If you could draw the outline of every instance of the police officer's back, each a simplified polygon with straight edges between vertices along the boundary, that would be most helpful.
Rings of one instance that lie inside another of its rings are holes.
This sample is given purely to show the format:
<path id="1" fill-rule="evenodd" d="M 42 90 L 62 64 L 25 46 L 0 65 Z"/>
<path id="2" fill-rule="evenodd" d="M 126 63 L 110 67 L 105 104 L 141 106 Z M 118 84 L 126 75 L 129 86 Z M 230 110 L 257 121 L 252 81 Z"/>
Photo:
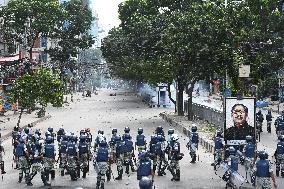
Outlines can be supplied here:
<path id="1" fill-rule="evenodd" d="M 151 160 L 150 160 L 146 151 L 142 150 L 139 154 L 138 156 L 139 160 L 137 164 L 137 180 L 140 180 L 143 176 L 147 176 L 147 177 L 151 175 L 152 175 L 152 179 L 153 181 L 153 176 Z"/>

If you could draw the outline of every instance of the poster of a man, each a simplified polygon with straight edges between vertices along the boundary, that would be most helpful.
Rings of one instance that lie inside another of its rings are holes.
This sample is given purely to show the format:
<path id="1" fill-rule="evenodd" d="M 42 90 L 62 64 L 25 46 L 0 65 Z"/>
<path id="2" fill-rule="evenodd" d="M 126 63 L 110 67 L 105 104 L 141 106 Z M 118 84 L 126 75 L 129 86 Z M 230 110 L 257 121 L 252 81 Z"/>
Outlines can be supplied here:
<path id="1" fill-rule="evenodd" d="M 255 98 L 248 98 L 238 99 L 234 97 L 230 97 L 225 99 L 225 116 L 224 137 L 225 142 L 226 141 L 227 145 L 241 145 L 245 144 L 246 140 L 245 140 L 247 135 L 249 135 L 253 137 L 253 138 L 255 142 Z"/>

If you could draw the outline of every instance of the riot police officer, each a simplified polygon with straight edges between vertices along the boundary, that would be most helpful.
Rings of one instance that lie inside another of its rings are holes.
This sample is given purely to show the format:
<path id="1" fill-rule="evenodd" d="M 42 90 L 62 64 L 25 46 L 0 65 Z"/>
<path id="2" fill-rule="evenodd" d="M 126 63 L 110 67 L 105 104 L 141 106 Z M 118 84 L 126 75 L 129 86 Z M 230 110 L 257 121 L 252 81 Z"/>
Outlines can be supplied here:
<path id="1" fill-rule="evenodd" d="M 254 143 L 253 142 L 253 137 L 249 135 L 247 136 L 246 137 L 246 144 L 244 148 L 245 163 L 246 179 L 248 183 L 247 177 L 249 173 L 250 177 L 252 177 L 252 171 L 253 165 L 255 154 L 255 149 L 256 147 Z"/>
<path id="2" fill-rule="evenodd" d="M 77 172 L 77 162 L 79 158 L 79 150 L 76 143 L 76 138 L 73 134 L 73 136 L 70 136 L 70 141 L 67 146 L 67 170 L 70 175 L 72 181 L 74 181 L 78 179 Z"/>
<path id="3" fill-rule="evenodd" d="M 15 151 L 15 155 L 17 159 L 17 166 L 20 171 L 19 174 L 19 181 L 17 182 L 21 183 L 23 178 L 23 172 L 25 175 L 25 179 L 27 183 L 29 180 L 29 173 L 30 169 L 29 162 L 29 155 L 25 142 L 26 139 L 24 139 L 21 137 L 20 139 L 19 137 L 19 142 L 16 147 Z"/>
<path id="4" fill-rule="evenodd" d="M 275 124 L 277 136 L 278 138 L 282 135 L 284 135 L 284 111 L 283 110 L 281 116 L 280 116 L 275 120 Z"/>
<path id="5" fill-rule="evenodd" d="M 4 165 L 3 154 L 5 154 L 5 152 L 1 136 L 1 132 L 0 134 L 0 162 L 1 174 L 5 174 L 6 173 L 4 169 Z"/>
<path id="6" fill-rule="evenodd" d="M 170 156 L 169 154 L 170 160 L 170 164 L 168 168 L 171 173 L 173 177 L 171 180 L 172 181 L 180 181 L 180 172 L 179 159 L 180 161 L 183 157 L 183 154 L 180 153 L 180 143 L 178 141 L 179 138 L 177 134 L 173 134 L 171 138 L 172 138 L 173 144 L 171 147 L 170 152 Z"/>
<path id="7" fill-rule="evenodd" d="M 214 145 L 215 143 L 214 148 L 214 170 L 216 170 L 216 165 L 219 165 L 221 162 L 223 158 L 222 159 L 223 153 L 223 141 L 221 131 L 217 131 L 216 134 L 215 138 L 214 139 Z"/>
<path id="8" fill-rule="evenodd" d="M 272 188 L 270 178 L 272 178 L 273 182 L 275 188 L 277 188 L 276 181 L 273 172 L 272 166 L 270 161 L 268 159 L 267 161 L 268 155 L 265 151 L 261 151 L 258 153 L 259 159 L 255 165 L 255 170 L 254 168 L 256 178 L 255 182 L 256 188 Z"/>
<path id="9" fill-rule="evenodd" d="M 143 150 L 139 152 L 138 157 L 139 160 L 137 164 L 137 180 L 139 180 L 143 177 L 145 176 L 149 177 L 151 174 L 152 178 L 152 182 L 154 179 L 154 173 L 152 169 L 151 162 L 151 161 L 148 156 L 147 152 L 144 150 Z"/>
<path id="10" fill-rule="evenodd" d="M 59 128 L 58 132 L 57 130 L 57 142 L 60 143 L 61 139 L 65 134 L 65 132 L 64 128 L 60 127 L 62 128 Z"/>
<path id="11" fill-rule="evenodd" d="M 129 135 L 130 136 L 130 140 L 132 140 L 132 138 L 130 134 L 130 128 L 129 127 L 125 127 L 124 132 L 124 134 L 122 136 L 122 140 L 124 140 L 125 142 L 126 138 L 125 140 L 125 135 Z"/>
<path id="12" fill-rule="evenodd" d="M 97 152 L 93 160 L 94 166 L 97 172 L 97 178 L 96 189 L 104 189 L 105 177 L 106 175 L 107 177 L 107 179 L 110 180 L 110 176 L 109 163 L 109 153 L 107 143 L 105 140 L 102 140 L 99 145 Z"/>
<path id="13" fill-rule="evenodd" d="M 86 178 L 86 174 L 88 170 L 89 164 L 89 158 L 90 154 L 88 146 L 86 140 L 87 140 L 87 136 L 85 135 L 81 135 L 80 138 L 79 147 L 78 145 L 79 151 L 79 165 L 77 174 L 79 178 L 80 176 L 80 170 L 82 170 L 83 174 L 82 178 Z"/>
<path id="14" fill-rule="evenodd" d="M 236 150 L 233 146 L 230 146 L 228 149 L 229 157 L 224 161 L 228 164 L 229 168 L 225 173 L 223 177 L 223 179 L 227 182 L 226 185 L 226 189 L 227 187 L 231 187 L 233 188 L 235 187 L 234 184 L 232 177 L 234 176 L 232 175 L 237 173 L 234 173 L 238 171 L 238 169 L 239 159 L 236 154 L 237 151 Z M 227 179 L 224 179 L 225 178 Z"/>
<path id="15" fill-rule="evenodd" d="M 115 156 L 116 152 L 116 139 L 118 135 L 117 134 L 117 130 L 118 129 L 114 128 L 112 130 L 112 136 L 110 142 L 109 140 L 110 154 L 110 163 L 113 164 L 111 163 L 116 162 L 116 154 Z"/>
<path id="16" fill-rule="evenodd" d="M 268 114 L 266 116 L 267 125 L 267 129 L 268 133 L 271 133 L 271 129 L 272 117 L 273 119 L 272 115 L 271 110 L 268 110 Z"/>
<path id="17" fill-rule="evenodd" d="M 67 153 L 66 155 L 67 151 L 68 141 L 68 137 L 67 135 L 63 135 L 61 138 L 59 145 L 59 166 L 61 170 L 61 176 L 64 176 L 64 172 L 66 168 L 67 160 Z"/>
<path id="18" fill-rule="evenodd" d="M 99 129 L 98 134 L 95 140 L 94 148 L 95 152 L 96 150 L 99 145 L 101 141 L 105 140 L 106 142 L 106 137 L 104 135 L 104 131 L 100 130 Z"/>
<path id="19" fill-rule="evenodd" d="M 172 128 L 171 127 L 168 131 L 168 141 L 171 141 L 171 137 L 174 133 L 174 129 Z"/>
<path id="20" fill-rule="evenodd" d="M 281 135 L 279 138 L 279 142 L 277 144 L 276 153 L 275 151 L 276 165 L 276 174 L 277 178 L 279 176 L 279 172 L 281 172 L 281 176 L 284 177 L 284 135 Z"/>
<path id="21" fill-rule="evenodd" d="M 135 150 L 137 145 L 138 149 L 138 152 L 141 152 L 142 150 L 146 150 L 146 142 L 145 137 L 143 133 L 143 128 L 138 128 L 138 135 L 136 137 L 135 148 Z"/>
<path id="22" fill-rule="evenodd" d="M 123 169 L 123 163 L 124 147 L 124 142 L 121 138 L 120 136 L 116 136 L 115 140 L 116 148 L 116 161 L 117 167 L 118 177 L 114 178 L 117 180 L 121 180 L 122 179 Z"/>
<path id="23" fill-rule="evenodd" d="M 158 176 L 162 176 L 165 175 L 165 169 L 167 168 L 168 164 L 168 163 L 166 159 L 165 152 L 166 154 L 166 146 L 165 137 L 164 139 L 163 135 L 157 135 L 157 143 L 155 145 L 155 152 L 157 159 L 158 175 Z"/>
<path id="24" fill-rule="evenodd" d="M 187 148 L 191 149 L 190 150 L 190 155 L 192 159 L 193 160 L 189 163 L 195 163 L 196 161 L 196 152 L 198 148 L 199 138 L 198 131 L 197 133 L 197 128 L 196 124 L 192 124 L 192 126 L 191 131 L 192 131 L 190 136 L 189 138 L 189 142 L 187 144 Z"/>
<path id="25" fill-rule="evenodd" d="M 32 169 L 32 171 L 28 185 L 32 185 L 31 181 L 38 172 L 41 174 L 41 178 L 45 186 L 50 186 L 50 183 L 47 182 L 46 174 L 44 168 L 42 160 L 43 160 L 42 145 L 41 140 L 37 140 L 33 142 L 31 147 L 32 149 L 32 153 L 30 153 L 31 157 Z"/>
<path id="26" fill-rule="evenodd" d="M 54 179 L 55 177 L 54 163 L 55 163 L 56 150 L 54 145 L 53 142 L 54 141 L 53 137 L 49 136 L 48 136 L 45 141 L 45 144 L 43 148 L 43 162 L 45 170 L 45 173 L 47 181 L 49 180 L 49 174 L 51 174 L 51 179 Z"/>
<path id="27" fill-rule="evenodd" d="M 172 135 L 174 134 L 174 129 L 169 129 L 168 131 L 168 135 L 167 146 L 165 152 L 166 153 L 168 154 L 168 158 L 170 161 L 170 153 L 171 155 L 170 150 L 172 149 L 174 142 L 172 139 Z"/>
<path id="28" fill-rule="evenodd" d="M 131 167 L 131 171 L 134 172 L 135 172 L 134 164 L 132 158 L 135 157 L 134 152 L 133 141 L 132 143 L 131 137 L 129 133 L 125 133 L 124 138 L 124 157 L 123 155 L 124 161 L 124 165 L 126 166 L 126 170 L 125 173 L 128 174 L 129 174 L 129 167 Z"/>
<path id="29" fill-rule="evenodd" d="M 153 170 L 155 174 L 157 163 L 157 156 L 155 152 L 155 148 L 157 141 L 157 137 L 156 135 L 152 135 L 151 138 L 148 149 L 149 149 L 149 156 L 153 163 Z"/>
<path id="30" fill-rule="evenodd" d="M 139 182 L 139 188 L 142 189 L 152 189 L 153 182 L 152 184 L 151 180 L 147 177 L 142 177 L 140 181 Z"/>

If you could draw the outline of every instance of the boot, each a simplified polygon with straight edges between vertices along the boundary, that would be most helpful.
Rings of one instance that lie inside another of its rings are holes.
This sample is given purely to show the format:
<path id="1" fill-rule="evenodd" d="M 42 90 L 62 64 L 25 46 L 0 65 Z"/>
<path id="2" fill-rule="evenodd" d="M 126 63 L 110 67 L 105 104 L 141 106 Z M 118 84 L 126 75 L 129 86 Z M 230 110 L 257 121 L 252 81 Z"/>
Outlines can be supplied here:
<path id="1" fill-rule="evenodd" d="M 46 178 L 44 174 L 41 174 L 41 178 L 44 184 L 44 186 L 50 186 L 51 184 L 47 182 Z"/>
<path id="2" fill-rule="evenodd" d="M 176 170 L 176 176 L 175 180 L 178 181 L 180 181 L 180 170 Z"/>
<path id="3" fill-rule="evenodd" d="M 195 163 L 196 161 L 196 155 L 195 153 L 192 157 L 192 161 L 189 163 Z"/>
<path id="4" fill-rule="evenodd" d="M 55 178 L 55 170 L 51 170 L 51 179 L 54 180 Z"/>
<path id="5" fill-rule="evenodd" d="M 77 177 L 80 178 L 80 172 L 81 172 L 80 168 L 77 168 Z"/>
<path id="6" fill-rule="evenodd" d="M 174 170 L 169 168 L 168 170 L 169 170 L 173 177 L 171 180 L 172 181 L 174 181 L 176 179 L 176 175 L 174 171 Z"/>
<path id="7" fill-rule="evenodd" d="M 47 181 L 49 181 L 49 170 L 45 170 L 45 176 Z"/>
<path id="8" fill-rule="evenodd" d="M 122 171 L 121 169 L 118 173 L 118 177 L 115 178 L 115 180 L 122 180 L 123 169 Z"/>
<path id="9" fill-rule="evenodd" d="M 2 161 L 1 164 L 1 171 L 2 173 L 0 174 L 6 174 L 6 172 L 4 170 L 4 161 Z"/>
<path id="10" fill-rule="evenodd" d="M 23 175 L 21 175 L 20 174 L 18 183 L 21 183 L 23 178 Z"/>
<path id="11" fill-rule="evenodd" d="M 126 169 L 125 173 L 128 174 L 129 174 L 129 165 L 127 163 L 126 168 Z"/>
<path id="12" fill-rule="evenodd" d="M 96 189 L 100 189 L 100 182 L 101 181 L 97 180 L 96 187 Z"/>
<path id="13" fill-rule="evenodd" d="M 106 174 L 107 180 L 108 183 L 111 179 L 111 172 L 109 171 L 108 170 Z"/>
<path id="14" fill-rule="evenodd" d="M 104 183 L 102 181 L 101 185 L 101 189 L 104 189 Z"/>

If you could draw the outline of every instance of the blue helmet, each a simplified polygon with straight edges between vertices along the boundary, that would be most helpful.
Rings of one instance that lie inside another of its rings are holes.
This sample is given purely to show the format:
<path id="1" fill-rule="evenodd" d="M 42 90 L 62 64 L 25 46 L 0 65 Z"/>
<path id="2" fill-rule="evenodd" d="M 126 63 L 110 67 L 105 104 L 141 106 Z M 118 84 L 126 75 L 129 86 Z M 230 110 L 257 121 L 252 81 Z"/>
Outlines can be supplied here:
<path id="1" fill-rule="evenodd" d="M 142 177 L 140 181 L 139 180 L 139 185 L 140 189 L 151 189 L 152 188 L 152 184 L 151 180 L 147 177 Z"/>
<path id="2" fill-rule="evenodd" d="M 82 143 L 86 141 L 87 137 L 86 135 L 81 135 L 80 138 L 80 142 Z"/>
<path id="3" fill-rule="evenodd" d="M 80 132 L 80 136 L 83 135 L 87 134 L 86 133 L 84 129 L 83 128 Z"/>
<path id="4" fill-rule="evenodd" d="M 124 140 L 130 140 L 131 138 L 130 134 L 129 133 L 125 133 L 124 136 Z"/>
<path id="5" fill-rule="evenodd" d="M 236 153 L 236 149 L 232 146 L 231 145 L 228 149 L 230 155 L 235 155 Z"/>
<path id="6" fill-rule="evenodd" d="M 246 139 L 247 144 L 248 142 L 252 142 L 252 138 L 253 140 L 252 136 L 248 135 L 247 134 Z"/>
<path id="7" fill-rule="evenodd" d="M 192 130 L 192 132 L 196 132 L 197 131 L 197 127 L 196 124 L 192 124 L 191 132 Z"/>
<path id="8" fill-rule="evenodd" d="M 140 151 L 138 155 L 139 159 L 145 159 L 147 156 L 147 151 L 143 150 L 141 151 Z"/>
<path id="9" fill-rule="evenodd" d="M 101 142 L 100 140 L 99 146 L 102 147 L 106 147 L 107 145 L 107 144 L 106 140 L 102 140 Z"/>
<path id="10" fill-rule="evenodd" d="M 163 127 L 162 126 L 158 126 L 156 129 L 156 133 L 163 133 Z"/>
<path id="11" fill-rule="evenodd" d="M 27 126 L 24 130 L 25 133 L 28 134 L 29 134 L 30 130 Z"/>
<path id="12" fill-rule="evenodd" d="M 130 132 L 130 128 L 129 127 L 125 127 L 124 131 L 125 133 L 129 133 Z"/>
<path id="13" fill-rule="evenodd" d="M 168 131 L 168 135 L 170 135 L 174 134 L 174 129 L 170 128 Z"/>
<path id="14" fill-rule="evenodd" d="M 216 133 L 217 138 L 218 137 L 222 137 L 222 133 L 219 129 Z"/>
<path id="15" fill-rule="evenodd" d="M 112 130 L 112 134 L 118 133 L 117 132 L 117 128 L 113 128 Z"/>
<path id="16" fill-rule="evenodd" d="M 138 134 L 142 134 L 143 132 L 143 128 L 138 128 Z"/>
<path id="17" fill-rule="evenodd" d="M 258 154 L 259 158 L 262 160 L 264 160 L 268 158 L 268 156 L 267 152 L 263 151 L 259 151 Z"/>
<path id="18" fill-rule="evenodd" d="M 47 130 L 51 133 L 53 133 L 53 128 L 51 127 L 50 126 Z"/>
<path id="19" fill-rule="evenodd" d="M 45 140 L 45 141 L 47 144 L 51 144 L 53 142 L 53 138 L 50 136 L 48 136 Z"/>
<path id="20" fill-rule="evenodd" d="M 104 132 L 103 130 L 99 130 L 98 133 L 98 134 L 102 134 L 103 136 Z"/>

